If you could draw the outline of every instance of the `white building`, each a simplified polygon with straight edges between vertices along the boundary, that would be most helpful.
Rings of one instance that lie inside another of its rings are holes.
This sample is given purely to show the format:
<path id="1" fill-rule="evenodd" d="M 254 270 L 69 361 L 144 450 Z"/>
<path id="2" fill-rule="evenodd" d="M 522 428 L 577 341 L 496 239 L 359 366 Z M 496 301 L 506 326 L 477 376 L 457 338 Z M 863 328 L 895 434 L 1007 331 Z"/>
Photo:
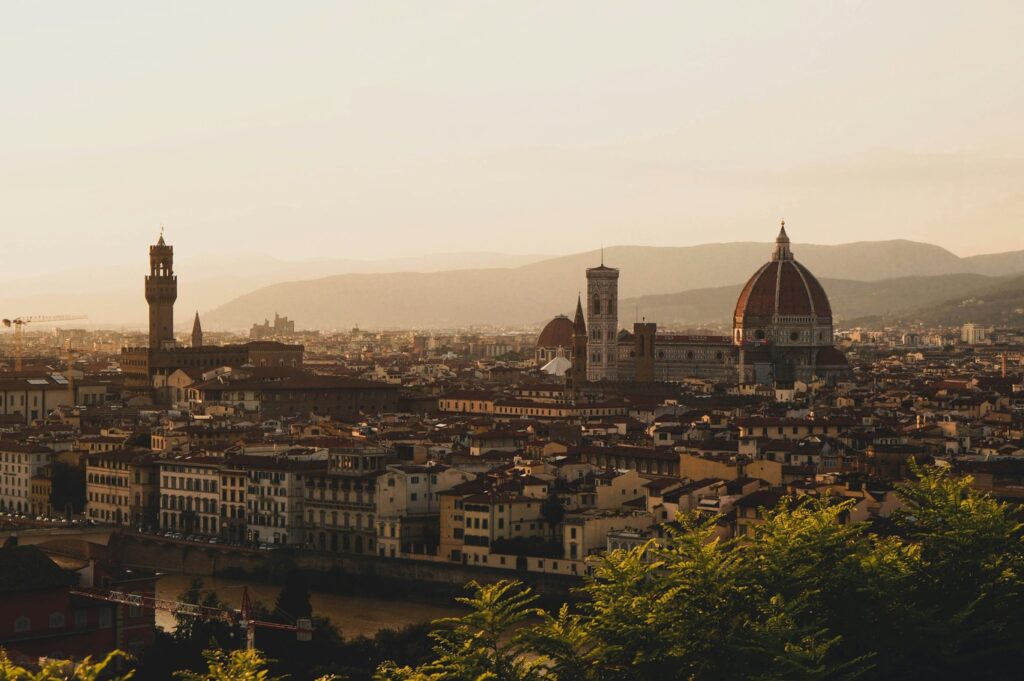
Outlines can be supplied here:
<path id="1" fill-rule="evenodd" d="M 424 552 L 436 548 L 439 541 L 440 527 L 440 492 L 450 489 L 460 483 L 473 479 L 475 475 L 467 471 L 442 465 L 388 465 L 385 473 L 377 478 L 375 522 L 379 555 L 392 557 L 409 552 Z"/>
<path id="2" fill-rule="evenodd" d="M 245 501 L 247 534 L 250 541 L 272 544 L 301 544 L 305 537 L 303 518 L 305 489 L 308 476 L 324 473 L 327 467 L 327 460 L 302 461 L 273 457 L 241 455 L 230 458 L 228 463 L 230 467 L 245 471 L 246 477 Z"/>
<path id="3" fill-rule="evenodd" d="M 220 506 L 220 470 L 224 460 L 214 457 L 186 456 L 160 461 L 160 499 L 159 520 L 161 529 L 177 531 L 186 534 L 198 534 L 214 537 L 219 536 L 221 531 Z"/>
<path id="4" fill-rule="evenodd" d="M 979 344 L 985 342 L 988 336 L 989 328 L 972 323 L 966 323 L 961 328 L 961 341 L 966 344 L 973 345 Z"/>
<path id="5" fill-rule="evenodd" d="M 37 445 L 12 442 L 0 442 L 0 511 L 28 513 L 30 506 L 30 479 L 51 461 L 52 453 L 48 448 Z"/>

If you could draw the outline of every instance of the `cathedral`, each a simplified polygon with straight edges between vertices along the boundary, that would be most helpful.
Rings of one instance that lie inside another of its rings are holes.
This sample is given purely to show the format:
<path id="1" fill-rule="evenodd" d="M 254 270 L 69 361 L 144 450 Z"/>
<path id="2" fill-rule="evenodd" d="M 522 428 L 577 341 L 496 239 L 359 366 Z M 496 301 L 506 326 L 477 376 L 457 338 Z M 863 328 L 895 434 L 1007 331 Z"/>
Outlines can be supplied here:
<path id="1" fill-rule="evenodd" d="M 793 257 L 783 222 L 770 260 L 753 274 L 741 291 L 733 314 L 733 335 L 687 335 L 659 333 L 655 322 L 635 322 L 632 331 L 618 328 L 618 270 L 603 263 L 587 270 L 587 311 L 584 319 L 580 301 L 574 323 L 561 316 L 550 322 L 538 343 L 538 359 L 549 356 L 553 348 L 540 345 L 557 340 L 560 347 L 572 347 L 570 376 L 575 383 L 608 381 L 669 382 L 697 378 L 724 383 L 776 385 L 818 379 L 832 383 L 848 374 L 849 367 L 843 353 L 834 347 L 832 311 L 826 293 L 816 278 Z"/>

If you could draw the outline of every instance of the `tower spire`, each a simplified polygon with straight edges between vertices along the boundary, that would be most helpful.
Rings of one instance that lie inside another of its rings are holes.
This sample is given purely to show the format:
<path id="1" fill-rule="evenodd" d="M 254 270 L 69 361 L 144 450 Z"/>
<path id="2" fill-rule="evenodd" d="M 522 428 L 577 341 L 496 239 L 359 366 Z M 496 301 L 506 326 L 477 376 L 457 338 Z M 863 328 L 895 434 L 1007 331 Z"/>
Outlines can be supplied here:
<path id="1" fill-rule="evenodd" d="M 192 346 L 194 348 L 202 347 L 203 343 L 203 333 L 199 316 L 198 311 L 195 312 L 194 322 L 191 336 Z"/>
<path id="2" fill-rule="evenodd" d="M 790 248 L 790 240 L 785 229 L 785 221 L 782 220 L 779 234 L 776 239 L 776 244 L 772 259 L 775 260 L 792 260 L 792 255 Z"/>

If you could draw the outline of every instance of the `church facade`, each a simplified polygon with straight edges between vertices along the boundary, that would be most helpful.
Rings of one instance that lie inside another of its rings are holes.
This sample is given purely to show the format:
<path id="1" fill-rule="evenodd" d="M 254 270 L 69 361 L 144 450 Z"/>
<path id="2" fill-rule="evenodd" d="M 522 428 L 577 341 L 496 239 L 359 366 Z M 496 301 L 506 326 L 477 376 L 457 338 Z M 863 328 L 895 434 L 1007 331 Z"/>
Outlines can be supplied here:
<path id="1" fill-rule="evenodd" d="M 618 328 L 618 270 L 603 264 L 587 270 L 587 300 L 585 369 L 573 371 L 574 376 L 585 373 L 586 381 L 678 382 L 692 377 L 726 383 L 781 384 L 819 379 L 832 383 L 848 374 L 849 368 L 843 353 L 834 347 L 834 332 L 831 308 L 825 291 L 808 269 L 794 259 L 783 223 L 770 260 L 753 274 L 741 291 L 733 314 L 733 335 L 686 335 L 659 333 L 655 322 L 636 322 L 631 330 Z"/>

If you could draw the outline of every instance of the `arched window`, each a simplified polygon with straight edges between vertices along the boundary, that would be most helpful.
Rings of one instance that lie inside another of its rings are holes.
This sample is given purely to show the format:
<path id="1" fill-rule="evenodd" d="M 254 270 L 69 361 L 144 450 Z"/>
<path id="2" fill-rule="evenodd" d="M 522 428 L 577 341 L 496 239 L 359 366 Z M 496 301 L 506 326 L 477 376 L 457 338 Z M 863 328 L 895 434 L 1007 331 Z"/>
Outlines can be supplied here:
<path id="1" fill-rule="evenodd" d="M 596 294 L 593 298 L 593 302 L 592 307 L 593 307 L 592 314 L 601 314 L 601 308 L 600 299 Z"/>
<path id="2" fill-rule="evenodd" d="M 65 623 L 65 618 L 63 613 L 59 612 L 52 612 L 49 617 L 49 629 L 59 629 L 64 627 Z"/>
<path id="3" fill-rule="evenodd" d="M 29 618 L 25 616 L 22 616 L 15 619 L 14 624 L 14 631 L 17 633 L 24 633 L 29 632 L 31 627 L 31 623 Z"/>

